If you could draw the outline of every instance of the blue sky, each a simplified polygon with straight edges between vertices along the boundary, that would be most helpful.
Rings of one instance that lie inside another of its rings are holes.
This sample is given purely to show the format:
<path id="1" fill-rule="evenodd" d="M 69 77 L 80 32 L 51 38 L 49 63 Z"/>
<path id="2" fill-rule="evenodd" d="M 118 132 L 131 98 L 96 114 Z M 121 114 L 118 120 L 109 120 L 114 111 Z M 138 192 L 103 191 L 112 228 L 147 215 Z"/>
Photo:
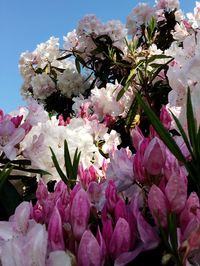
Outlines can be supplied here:
<path id="1" fill-rule="evenodd" d="M 31 51 L 35 49 L 36 45 L 49 39 L 50 36 L 59 37 L 62 41 L 62 37 L 68 32 L 76 28 L 78 22 L 85 14 L 96 14 L 97 17 L 103 21 L 106 21 L 112 19 L 119 19 L 125 23 L 127 16 L 133 8 L 140 2 L 146 2 L 153 6 L 154 0 L 145 1 L 115 0 L 60 0 L 56 1 L 50 0 L 37 0 L 33 1 L 21 0 L 0 0 L 0 86 L 0 108 L 7 112 L 14 110 L 20 106 L 25 104 L 20 95 L 20 89 L 22 82 L 18 68 L 18 62 L 20 54 L 25 51 Z M 181 9 L 185 12 L 192 12 L 195 5 L 195 0 L 181 0 Z"/>

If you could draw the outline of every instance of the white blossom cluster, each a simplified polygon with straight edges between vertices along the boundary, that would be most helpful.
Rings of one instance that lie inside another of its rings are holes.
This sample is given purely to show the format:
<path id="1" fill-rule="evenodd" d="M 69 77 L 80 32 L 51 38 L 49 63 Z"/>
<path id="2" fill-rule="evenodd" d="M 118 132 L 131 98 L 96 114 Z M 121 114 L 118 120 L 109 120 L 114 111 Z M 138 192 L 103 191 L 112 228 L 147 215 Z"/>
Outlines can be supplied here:
<path id="1" fill-rule="evenodd" d="M 60 179 L 52 160 L 50 146 L 54 152 L 61 167 L 64 172 L 64 140 L 67 140 L 71 158 L 73 158 L 76 148 L 81 152 L 81 161 L 84 167 L 88 167 L 92 164 L 98 168 L 101 166 L 104 158 L 100 153 L 96 144 L 97 142 L 102 141 L 104 142 L 103 152 L 107 153 L 114 145 L 119 145 L 120 141 L 118 134 L 114 131 L 107 133 L 108 129 L 103 124 L 99 124 L 98 121 L 86 121 L 81 118 L 72 118 L 67 126 L 58 126 L 58 120 L 54 117 L 53 117 L 45 122 L 40 122 L 36 124 L 26 136 L 20 144 L 20 146 L 23 156 L 31 161 L 32 167 L 38 169 L 42 169 L 50 173 L 53 176 L 47 175 L 46 177 L 46 181 L 53 179 Z"/>
<path id="2" fill-rule="evenodd" d="M 58 88 L 61 92 L 64 95 L 69 98 L 72 96 L 76 96 L 80 94 L 80 93 L 84 93 L 87 88 L 89 88 L 89 82 L 86 81 L 86 77 L 85 77 L 78 73 L 75 69 L 71 68 L 66 68 L 63 73 L 58 75 L 58 79 L 57 82 Z"/>
<path id="3" fill-rule="evenodd" d="M 200 108 L 199 104 L 200 94 L 200 78 L 199 74 L 200 56 L 200 33 L 187 36 L 183 42 L 183 49 L 177 46 L 176 49 L 174 61 L 169 67 L 167 74 L 172 91 L 169 94 L 168 98 L 169 102 L 168 106 L 179 118 L 185 128 L 187 127 L 185 113 L 186 115 L 186 103 L 188 86 L 190 88 L 193 107 L 198 124 L 200 125 Z"/>

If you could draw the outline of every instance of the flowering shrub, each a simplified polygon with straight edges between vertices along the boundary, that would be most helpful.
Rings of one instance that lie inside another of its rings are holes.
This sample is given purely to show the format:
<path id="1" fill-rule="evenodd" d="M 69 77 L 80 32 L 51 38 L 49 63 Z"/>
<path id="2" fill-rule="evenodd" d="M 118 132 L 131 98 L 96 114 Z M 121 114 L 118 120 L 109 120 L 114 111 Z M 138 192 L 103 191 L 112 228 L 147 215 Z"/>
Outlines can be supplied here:
<path id="1" fill-rule="evenodd" d="M 1 266 L 24 265 L 52 266 L 75 265 L 81 266 L 126 265 L 177 265 L 181 266 L 200 265 L 200 130 L 199 102 L 200 94 L 199 61 L 200 51 L 200 2 L 196 2 L 194 12 L 186 15 L 181 11 L 178 0 L 158 0 L 152 8 L 143 2 L 134 8 L 128 16 L 126 25 L 114 20 L 103 23 L 93 15 L 85 16 L 79 23 L 76 30 L 68 33 L 64 38 L 64 47 L 60 48 L 58 38 L 52 37 L 46 42 L 38 45 L 34 51 L 23 53 L 20 58 L 19 68 L 24 80 L 20 93 L 27 101 L 27 106 L 8 114 L 0 110 L 0 262 Z"/>

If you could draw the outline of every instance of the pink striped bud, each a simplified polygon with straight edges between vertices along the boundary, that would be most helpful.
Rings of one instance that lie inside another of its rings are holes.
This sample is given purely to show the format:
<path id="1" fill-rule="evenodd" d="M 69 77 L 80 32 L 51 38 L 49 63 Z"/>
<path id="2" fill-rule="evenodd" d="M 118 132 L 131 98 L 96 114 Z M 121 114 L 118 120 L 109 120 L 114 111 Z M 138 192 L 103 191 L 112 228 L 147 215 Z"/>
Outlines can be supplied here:
<path id="1" fill-rule="evenodd" d="M 169 179 L 165 189 L 165 195 L 166 195 L 169 202 L 170 208 L 172 212 L 178 213 L 184 209 L 187 197 L 187 177 L 181 172 L 179 175 L 171 176 L 170 179 Z"/>
<path id="2" fill-rule="evenodd" d="M 164 126 L 165 128 L 169 130 L 171 126 L 172 119 L 169 113 L 166 108 L 167 107 L 163 105 L 160 111 L 160 120 Z"/>
<path id="3" fill-rule="evenodd" d="M 74 235 L 77 240 L 80 240 L 85 230 L 87 229 L 90 212 L 90 204 L 88 196 L 88 194 L 81 188 L 76 194 L 73 199 L 71 209 L 71 223 Z"/>
<path id="4" fill-rule="evenodd" d="M 167 217 L 168 211 L 167 204 L 167 200 L 165 196 L 161 190 L 160 189 L 160 188 L 155 185 L 153 185 L 150 190 L 148 196 L 148 205 L 152 215 L 157 225 L 160 223 L 163 227 L 166 227 L 167 225 Z"/>
<path id="5" fill-rule="evenodd" d="M 130 228 L 128 222 L 123 218 L 119 218 L 116 225 L 113 233 L 112 236 L 109 247 L 109 251 L 112 258 L 114 260 L 121 254 L 129 251 L 131 239 L 130 236 Z"/>
<path id="6" fill-rule="evenodd" d="M 51 250 L 53 251 L 56 250 L 64 250 L 65 248 L 64 240 L 63 237 L 63 233 L 62 222 L 60 214 L 57 208 L 57 206 L 55 206 L 49 221 L 48 228 L 48 236 Z"/>
<path id="7" fill-rule="evenodd" d="M 90 230 L 86 230 L 83 235 L 81 239 L 78 251 L 78 265 L 81 266 L 99 266 L 103 265 L 101 263 L 102 260 L 100 247 L 97 240 L 91 232 Z"/>
<path id="8" fill-rule="evenodd" d="M 144 166 L 147 170 L 149 174 L 153 175 L 157 175 L 161 174 L 161 171 L 165 164 L 166 156 L 165 149 L 166 149 L 164 144 L 163 143 L 159 138 L 155 137 L 150 141 L 150 142 L 148 146 L 145 151 L 143 160 L 143 164 Z"/>

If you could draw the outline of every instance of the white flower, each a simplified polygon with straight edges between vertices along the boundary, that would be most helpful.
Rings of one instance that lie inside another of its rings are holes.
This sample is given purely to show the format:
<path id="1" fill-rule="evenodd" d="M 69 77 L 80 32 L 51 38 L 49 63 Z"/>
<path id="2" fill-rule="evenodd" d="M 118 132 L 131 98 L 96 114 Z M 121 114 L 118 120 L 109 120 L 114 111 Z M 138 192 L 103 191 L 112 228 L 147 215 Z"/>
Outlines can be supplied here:
<path id="1" fill-rule="evenodd" d="M 52 161 L 50 148 L 50 146 L 55 153 L 61 167 L 64 171 L 64 141 L 66 138 L 69 148 L 71 158 L 73 158 L 76 148 L 81 152 L 81 162 L 83 163 L 84 167 L 88 167 L 92 163 L 95 153 L 97 153 L 101 156 L 99 153 L 97 148 L 94 143 L 94 139 L 92 129 L 89 125 L 87 125 L 83 119 L 79 118 L 72 118 L 70 124 L 65 127 L 63 126 L 58 126 L 58 122 L 56 118 L 52 116 L 52 119 L 44 123 L 41 123 L 33 127 L 21 143 L 21 149 L 25 158 L 31 160 L 32 167 L 41 169 L 50 172 L 53 176 L 47 176 L 47 180 L 52 178 L 55 179 L 59 179 L 59 177 Z"/>
<path id="2" fill-rule="evenodd" d="M 63 73 L 58 75 L 57 79 L 58 79 L 57 83 L 58 87 L 62 94 L 69 98 L 73 95 L 76 96 L 80 94 L 80 93 L 84 93 L 87 88 L 89 87 L 89 83 L 87 82 L 86 81 L 86 77 L 85 77 L 78 73 L 75 69 L 71 68 L 67 68 Z"/>
<path id="3" fill-rule="evenodd" d="M 116 84 L 106 83 L 106 88 L 102 88 L 98 89 L 96 86 L 92 91 L 91 89 L 91 97 L 90 99 L 93 106 L 94 112 L 98 115 L 100 120 L 107 114 L 108 114 L 115 117 L 125 114 L 128 109 L 130 106 L 132 101 L 133 95 L 130 88 L 127 91 L 119 101 L 117 101 L 117 96 L 120 91 L 123 87 L 119 84 L 114 85 Z"/>
<path id="4" fill-rule="evenodd" d="M 52 36 L 49 40 L 44 43 L 39 44 L 35 50 L 34 53 L 36 53 L 38 57 L 38 67 L 40 67 L 43 69 L 46 65 L 48 63 L 52 63 L 52 65 L 57 58 L 58 58 L 60 53 L 59 48 L 59 39 Z"/>
<path id="5" fill-rule="evenodd" d="M 54 92 L 56 91 L 55 87 L 55 83 L 53 81 L 47 74 L 43 72 L 42 74 L 39 74 L 33 77 L 32 78 L 30 84 L 32 86 L 33 94 L 34 98 L 37 99 L 45 99 L 49 96 Z"/>
<path id="6" fill-rule="evenodd" d="M 174 32 L 172 32 L 173 37 L 175 40 L 182 41 L 186 38 L 186 36 L 190 35 L 189 34 L 183 22 L 179 23 L 177 23 L 174 28 Z"/>
<path id="7" fill-rule="evenodd" d="M 143 24 L 147 24 L 150 20 L 151 18 L 154 14 L 154 9 L 149 6 L 148 4 L 144 3 L 139 3 L 138 6 L 135 7 L 128 16 L 127 18 L 127 22 L 126 26 L 128 30 L 128 34 L 133 35 L 137 32 L 138 28 Z"/>
<path id="8" fill-rule="evenodd" d="M 196 1 L 196 7 L 194 9 L 194 14 L 192 13 L 188 13 L 186 14 L 190 24 L 191 24 L 194 29 L 195 29 L 199 28 L 200 24 L 200 2 Z"/>
<path id="9" fill-rule="evenodd" d="M 64 49 L 66 50 L 70 50 L 78 45 L 78 37 L 76 31 L 76 30 L 71 31 L 73 32 L 69 32 L 66 34 L 68 35 L 63 37 L 64 45 Z"/>
<path id="10" fill-rule="evenodd" d="M 200 33 L 195 34 L 197 35 L 192 35 L 185 38 L 183 42 L 183 48 L 179 48 L 175 56 L 174 63 L 170 65 L 167 74 L 170 85 L 172 89 L 168 96 L 168 103 L 169 101 L 168 108 L 171 110 L 177 110 L 179 107 L 179 112 L 178 117 L 182 125 L 186 130 L 186 110 L 187 88 L 189 87 L 191 92 L 191 96 L 194 112 L 199 126 L 200 122 L 200 110 L 199 106 L 200 96 L 200 82 L 199 69 L 200 61 L 199 57 L 200 53 Z"/>

